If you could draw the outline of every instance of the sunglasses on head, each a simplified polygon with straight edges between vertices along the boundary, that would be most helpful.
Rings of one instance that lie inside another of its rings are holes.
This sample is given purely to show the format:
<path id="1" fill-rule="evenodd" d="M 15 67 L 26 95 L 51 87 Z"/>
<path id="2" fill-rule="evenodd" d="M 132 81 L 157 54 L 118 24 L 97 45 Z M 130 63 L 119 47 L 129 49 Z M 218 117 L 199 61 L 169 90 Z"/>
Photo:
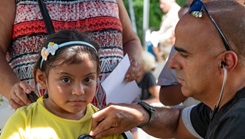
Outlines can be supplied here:
<path id="1" fill-rule="evenodd" d="M 231 50 L 231 47 L 229 45 L 227 40 L 219 27 L 215 21 L 212 17 L 208 12 L 205 6 L 201 0 L 193 0 L 192 5 L 191 3 L 189 11 L 188 13 L 195 17 L 200 18 L 202 17 L 202 11 L 204 11 L 214 25 L 218 32 L 221 37 L 223 43 L 227 51 Z"/>

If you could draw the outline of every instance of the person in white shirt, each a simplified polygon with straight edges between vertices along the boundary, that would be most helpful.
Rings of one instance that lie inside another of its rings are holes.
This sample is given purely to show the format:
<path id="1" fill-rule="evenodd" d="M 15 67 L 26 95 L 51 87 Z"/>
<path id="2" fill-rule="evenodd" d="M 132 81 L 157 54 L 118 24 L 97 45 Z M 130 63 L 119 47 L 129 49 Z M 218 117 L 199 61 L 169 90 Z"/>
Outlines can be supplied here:
<path id="1" fill-rule="evenodd" d="M 158 49 L 158 45 L 160 47 L 159 54 L 156 55 L 160 56 L 158 55 L 162 56 L 167 57 L 174 42 L 174 30 L 177 23 L 179 21 L 178 12 L 180 10 L 180 6 L 177 4 L 175 0 L 160 0 L 160 7 L 164 13 L 166 13 L 162 18 L 162 20 L 160 28 L 158 31 L 154 31 L 151 33 L 150 40 L 153 45 L 154 48 L 152 49 Z"/>

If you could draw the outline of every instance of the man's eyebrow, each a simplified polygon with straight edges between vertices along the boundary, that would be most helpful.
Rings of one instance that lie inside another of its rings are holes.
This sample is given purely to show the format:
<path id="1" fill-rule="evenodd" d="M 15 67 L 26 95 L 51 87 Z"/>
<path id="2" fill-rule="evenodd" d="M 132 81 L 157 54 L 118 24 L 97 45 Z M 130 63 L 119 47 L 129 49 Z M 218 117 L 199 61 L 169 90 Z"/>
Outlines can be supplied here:
<path id="1" fill-rule="evenodd" d="M 174 46 L 174 48 L 177 52 L 188 53 L 190 53 L 188 51 L 182 48 L 181 48 Z"/>

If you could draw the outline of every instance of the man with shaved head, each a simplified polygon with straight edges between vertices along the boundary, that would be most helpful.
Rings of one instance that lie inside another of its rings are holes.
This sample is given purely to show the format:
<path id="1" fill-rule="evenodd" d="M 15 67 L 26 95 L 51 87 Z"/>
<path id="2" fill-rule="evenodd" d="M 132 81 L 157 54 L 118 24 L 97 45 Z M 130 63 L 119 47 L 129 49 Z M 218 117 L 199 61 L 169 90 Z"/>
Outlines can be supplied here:
<path id="1" fill-rule="evenodd" d="M 189 97 L 187 100 L 187 97 L 182 94 L 181 90 L 181 86 L 178 82 L 176 76 L 175 71 L 169 68 L 167 63 L 175 51 L 175 50 L 176 49 L 172 48 L 168 59 L 159 76 L 158 81 L 158 85 L 162 86 L 161 87 L 159 97 L 160 97 L 160 101 L 166 106 L 170 106 L 177 105 L 181 103 L 185 106 L 193 105 L 194 104 L 198 102 L 194 100 L 195 99 Z M 227 0 L 202 0 L 203 2 L 220 1 L 229 1 Z M 233 0 L 239 2 L 240 4 L 244 5 L 245 1 L 245 0 Z M 187 0 L 188 4 L 191 4 L 192 0 Z M 185 10 L 188 8 L 182 8 Z M 180 13 L 181 15 L 184 13 Z"/>
<path id="2" fill-rule="evenodd" d="M 176 74 L 178 81 L 181 85 L 181 92 L 187 97 L 192 97 L 202 102 L 195 106 L 182 109 L 174 108 L 159 108 L 150 106 L 142 102 L 131 104 L 112 104 L 97 113 L 93 115 L 93 130 L 90 134 L 94 136 L 99 137 L 126 131 L 136 126 L 140 127 L 149 134 L 159 138 L 184 138 L 189 139 L 196 138 L 219 139 L 232 139 L 245 138 L 245 134 L 244 130 L 245 126 L 245 57 L 245 7 L 237 2 L 231 1 L 216 1 L 203 4 L 201 0 L 194 0 L 188 13 L 181 18 L 177 25 L 175 33 L 176 35 L 175 50 L 177 51 L 171 58 L 168 65 L 172 69 L 176 70 Z"/>

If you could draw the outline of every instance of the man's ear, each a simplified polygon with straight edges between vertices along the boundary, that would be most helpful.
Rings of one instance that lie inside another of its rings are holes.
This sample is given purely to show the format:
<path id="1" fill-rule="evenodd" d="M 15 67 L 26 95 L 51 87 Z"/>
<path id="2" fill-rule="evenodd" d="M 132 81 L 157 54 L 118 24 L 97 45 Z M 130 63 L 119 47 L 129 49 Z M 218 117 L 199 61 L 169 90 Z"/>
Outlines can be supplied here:
<path id="1" fill-rule="evenodd" d="M 44 88 L 46 88 L 46 84 L 47 80 L 46 74 L 39 69 L 37 69 L 35 78 L 37 83 L 38 83 Z"/>
<path id="2" fill-rule="evenodd" d="M 229 71 L 233 70 L 235 67 L 236 69 L 236 67 L 238 63 L 238 57 L 236 53 L 232 51 L 227 51 L 222 54 L 222 58 L 221 63 L 223 63 L 223 67 L 224 67 Z"/>

